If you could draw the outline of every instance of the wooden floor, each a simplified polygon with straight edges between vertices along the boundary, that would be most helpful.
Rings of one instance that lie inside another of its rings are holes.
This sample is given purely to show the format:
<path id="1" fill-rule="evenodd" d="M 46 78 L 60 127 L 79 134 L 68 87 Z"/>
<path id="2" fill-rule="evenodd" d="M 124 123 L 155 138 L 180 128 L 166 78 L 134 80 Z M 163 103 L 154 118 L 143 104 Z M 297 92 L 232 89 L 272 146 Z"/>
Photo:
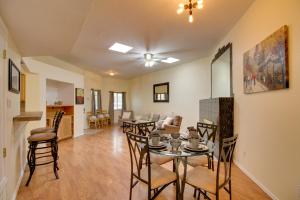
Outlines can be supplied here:
<path id="1" fill-rule="evenodd" d="M 75 139 L 66 140 L 59 143 L 59 173 L 60 179 L 56 180 L 52 171 L 52 165 L 38 167 L 35 172 L 29 187 L 24 187 L 28 174 L 28 168 L 26 169 L 17 198 L 19 200 L 124 200 L 128 199 L 129 190 L 130 160 L 126 138 L 119 127 L 114 127 L 99 131 L 90 131 L 85 135 Z M 257 200 L 270 199 L 264 192 L 235 166 L 233 168 L 233 200 Z M 133 189 L 133 200 L 146 199 L 146 186 L 139 184 Z M 168 200 L 175 199 L 175 187 L 171 185 L 163 191 L 157 199 L 160 200 Z M 184 199 L 188 200 L 193 199 L 193 188 L 186 186 L 185 195 Z M 221 199 L 229 199 L 227 192 L 221 192 Z M 171 164 L 167 164 L 166 167 L 171 169 Z"/>

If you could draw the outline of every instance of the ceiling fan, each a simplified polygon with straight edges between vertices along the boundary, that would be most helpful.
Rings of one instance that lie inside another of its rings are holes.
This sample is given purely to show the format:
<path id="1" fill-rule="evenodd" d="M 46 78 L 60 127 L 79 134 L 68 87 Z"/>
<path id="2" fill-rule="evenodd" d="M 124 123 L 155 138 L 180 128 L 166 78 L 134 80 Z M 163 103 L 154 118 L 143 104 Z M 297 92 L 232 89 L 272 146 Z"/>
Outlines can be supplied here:
<path id="1" fill-rule="evenodd" d="M 179 61 L 180 60 L 172 57 L 168 57 L 160 58 L 154 57 L 154 54 L 149 53 L 145 53 L 144 56 L 145 63 L 145 67 L 153 67 L 155 63 L 159 62 L 164 63 L 171 64 Z"/>

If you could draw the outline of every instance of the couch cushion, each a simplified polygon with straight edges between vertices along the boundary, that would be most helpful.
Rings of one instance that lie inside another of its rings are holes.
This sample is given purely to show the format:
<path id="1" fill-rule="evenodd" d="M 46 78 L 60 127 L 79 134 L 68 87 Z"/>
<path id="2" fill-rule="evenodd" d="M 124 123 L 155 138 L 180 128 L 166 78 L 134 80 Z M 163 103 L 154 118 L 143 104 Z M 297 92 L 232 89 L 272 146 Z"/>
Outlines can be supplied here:
<path id="1" fill-rule="evenodd" d="M 130 119 L 131 115 L 131 112 L 124 111 L 122 117 L 122 119 Z"/>
<path id="2" fill-rule="evenodd" d="M 145 113 L 147 114 L 143 114 L 140 120 L 143 120 L 148 121 L 150 119 L 150 115 L 152 114 L 148 113 Z"/>
<path id="3" fill-rule="evenodd" d="M 151 120 L 151 121 L 158 122 L 160 117 L 160 115 L 158 114 L 153 114 Z"/>

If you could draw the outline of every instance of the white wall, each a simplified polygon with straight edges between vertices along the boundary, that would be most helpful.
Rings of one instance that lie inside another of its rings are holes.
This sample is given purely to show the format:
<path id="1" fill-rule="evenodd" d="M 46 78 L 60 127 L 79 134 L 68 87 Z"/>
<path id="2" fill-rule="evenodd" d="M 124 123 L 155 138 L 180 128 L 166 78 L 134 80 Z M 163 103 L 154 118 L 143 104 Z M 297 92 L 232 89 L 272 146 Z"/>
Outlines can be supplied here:
<path id="1" fill-rule="evenodd" d="M 46 80 L 46 95 L 47 105 L 54 105 L 54 103 L 58 101 L 62 101 L 63 103 L 63 105 L 74 105 L 74 100 L 75 96 L 74 95 L 74 91 L 75 89 L 73 84 L 62 82 L 50 80 Z"/>
<path id="2" fill-rule="evenodd" d="M 20 114 L 20 95 L 12 93 L 7 91 L 8 85 L 8 58 L 12 59 L 12 60 L 19 69 L 22 70 L 20 64 L 21 58 L 20 54 L 2 21 L 0 17 L 0 31 L 1 37 L 3 37 L 5 41 L 5 47 L 7 51 L 7 57 L 4 61 L 1 56 L 0 60 L 4 62 L 4 68 L 2 68 L 0 73 L 4 73 L 4 84 L 1 88 L 4 94 L 0 96 L 2 104 L 4 102 L 4 109 L 0 111 L 4 116 L 4 129 L 0 133 L 3 134 L 5 140 L 4 145 L 7 150 L 7 156 L 4 160 L 5 168 L 5 175 L 7 179 L 6 191 L 6 195 L 7 199 L 12 199 L 16 196 L 23 172 L 24 172 L 24 166 L 26 162 L 26 144 L 25 131 L 27 123 L 14 123 L 12 118 Z"/>
<path id="3" fill-rule="evenodd" d="M 84 88 L 84 76 L 80 74 L 73 72 L 51 65 L 35 60 L 31 58 L 22 58 L 27 67 L 30 72 L 39 75 L 39 86 L 40 92 L 36 93 L 35 98 L 40 100 L 40 110 L 43 111 L 43 117 L 40 125 L 45 127 L 46 123 L 46 80 L 49 79 L 68 83 L 73 84 L 75 88 Z M 84 105 L 75 105 L 75 98 L 73 98 L 72 106 L 74 103 L 74 138 L 83 134 L 84 122 Z M 75 96 L 75 90 L 73 90 L 73 96 Z"/>
<path id="4" fill-rule="evenodd" d="M 300 163 L 299 148 L 300 134 L 299 130 L 300 98 L 300 35 L 300 0 L 256 0 L 249 9 L 219 45 L 216 46 L 216 50 L 229 42 L 233 42 L 233 87 L 235 95 L 235 132 L 239 134 L 239 137 L 236 154 L 236 163 L 242 168 L 263 187 L 274 199 L 291 200 L 295 200 L 300 189 Z M 243 91 L 243 54 L 285 24 L 289 26 L 289 41 L 290 89 L 247 95 Z"/>
<path id="5" fill-rule="evenodd" d="M 187 126 L 195 126 L 199 119 L 199 100 L 201 99 L 210 98 L 211 89 L 210 84 L 210 58 L 205 58 L 196 61 L 172 68 L 152 73 L 136 78 L 131 81 L 131 104 L 132 108 L 137 115 L 147 112 L 158 113 L 172 114 L 172 113 L 180 115 L 183 117 L 181 131 L 185 131 Z M 161 83 L 164 82 L 170 82 L 170 103 L 153 103 L 153 84 Z"/>

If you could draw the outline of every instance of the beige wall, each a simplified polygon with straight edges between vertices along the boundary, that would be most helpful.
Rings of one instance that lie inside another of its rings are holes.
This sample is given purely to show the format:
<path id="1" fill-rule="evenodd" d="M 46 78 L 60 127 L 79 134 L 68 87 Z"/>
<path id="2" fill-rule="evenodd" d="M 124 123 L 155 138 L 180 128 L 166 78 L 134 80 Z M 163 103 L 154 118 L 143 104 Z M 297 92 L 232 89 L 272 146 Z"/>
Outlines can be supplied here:
<path id="1" fill-rule="evenodd" d="M 229 42 L 233 42 L 233 84 L 235 96 L 235 131 L 239 136 L 235 160 L 239 167 L 267 192 L 273 199 L 292 200 L 296 199 L 300 189 L 300 159 L 298 147 L 300 139 L 298 124 L 300 111 L 299 101 L 300 97 L 300 80 L 298 76 L 300 72 L 300 11 L 300 0 L 256 0 L 223 40 L 216 46 L 215 51 L 211 53 L 211 59 L 219 47 L 225 45 Z M 175 112 L 184 116 L 184 128 L 188 125 L 194 125 L 198 119 L 199 99 L 210 97 L 210 82 L 209 61 L 205 59 L 166 70 L 153 73 L 132 80 L 132 109 L 137 112 Z M 243 53 L 252 48 L 258 43 L 285 24 L 289 25 L 289 38 L 290 46 L 289 50 L 290 62 L 290 89 L 249 95 L 243 94 Z M 171 87 L 170 94 L 170 104 L 156 104 L 152 102 L 152 85 L 156 83 L 170 81 Z"/>
<path id="2" fill-rule="evenodd" d="M 299 194 L 300 186 L 300 163 L 299 148 L 300 134 L 299 130 L 300 98 L 300 36 L 300 0 L 256 0 L 249 9 L 225 38 L 216 48 L 223 46 L 229 42 L 233 42 L 233 84 L 235 96 L 235 132 L 239 134 L 239 139 L 236 154 L 236 161 L 240 167 L 262 186 L 274 199 L 291 200 L 297 199 L 296 195 Z M 289 40 L 290 46 L 289 50 L 290 78 L 290 89 L 247 95 L 243 94 L 243 53 L 252 48 L 258 43 L 285 24 L 289 26 Z"/>
<path id="3" fill-rule="evenodd" d="M 136 115 L 139 115 L 146 112 L 169 114 L 177 114 L 183 116 L 183 119 L 181 131 L 185 131 L 187 126 L 195 126 L 199 118 L 199 100 L 211 97 L 210 96 L 210 58 L 204 58 L 196 61 L 172 68 L 152 73 L 136 78 L 131 81 L 131 105 Z M 153 84 L 161 83 L 164 82 L 170 82 L 170 103 L 153 103 Z"/>
<path id="4" fill-rule="evenodd" d="M 0 97 L 5 106 L 4 110 L 0 111 L 4 113 L 4 130 L 2 130 L 0 134 L 4 134 L 5 140 L 4 145 L 7 149 L 7 156 L 4 160 L 5 164 L 5 175 L 7 179 L 6 191 L 6 195 L 7 199 L 14 199 L 18 190 L 18 186 L 20 183 L 24 168 L 26 156 L 26 147 L 25 130 L 27 123 L 13 123 L 13 117 L 20 114 L 20 95 L 12 93 L 7 91 L 8 85 L 8 69 L 7 65 L 8 61 L 8 58 L 12 59 L 16 66 L 21 70 L 22 70 L 20 65 L 21 57 L 19 52 L 15 46 L 13 41 L 2 22 L 0 18 L 0 32 L 1 36 L 5 38 L 7 53 L 7 59 L 4 60 L 4 72 L 2 70 L 1 73 L 4 73 L 4 86 L 1 90 L 4 90 L 4 95 Z"/>

